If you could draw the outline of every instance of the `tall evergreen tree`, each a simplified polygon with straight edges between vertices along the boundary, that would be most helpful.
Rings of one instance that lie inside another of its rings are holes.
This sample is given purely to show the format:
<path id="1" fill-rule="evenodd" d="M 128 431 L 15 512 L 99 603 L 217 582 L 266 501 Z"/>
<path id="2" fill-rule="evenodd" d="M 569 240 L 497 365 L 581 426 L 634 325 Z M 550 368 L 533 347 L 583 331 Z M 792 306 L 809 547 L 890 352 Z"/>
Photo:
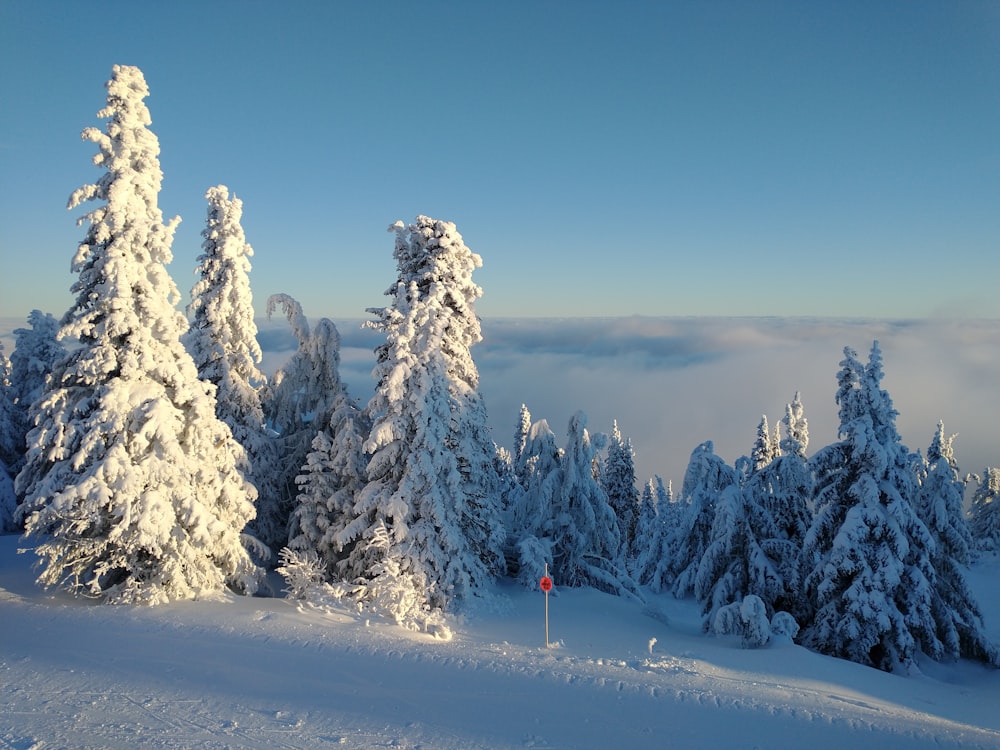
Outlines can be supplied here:
<path id="1" fill-rule="evenodd" d="M 342 399 L 334 409 L 328 426 L 317 433 L 297 480 L 300 491 L 292 514 L 289 547 L 302 551 L 313 550 L 323 565 L 327 578 L 334 579 L 350 578 L 351 556 L 353 550 L 342 542 L 344 530 L 353 518 L 355 498 L 365 485 L 367 462 L 363 446 L 370 429 L 367 417 L 344 392 Z"/>
<path id="2" fill-rule="evenodd" d="M 334 322 L 322 317 L 312 330 L 298 301 L 286 294 L 275 294 L 268 298 L 266 310 L 269 319 L 279 306 L 284 312 L 298 343 L 298 348 L 289 360 L 275 375 L 262 400 L 265 415 L 271 428 L 278 433 L 276 438 L 278 467 L 272 480 L 276 487 L 275 495 L 259 507 L 258 517 L 250 528 L 259 538 L 275 550 L 287 544 L 294 533 L 289 524 L 300 490 L 297 480 L 313 447 L 313 442 L 319 432 L 330 427 L 335 412 L 349 396 L 339 374 L 340 352 L 340 336 Z"/>
<path id="3" fill-rule="evenodd" d="M 535 588 L 547 565 L 552 567 L 552 552 L 553 510 L 558 486 L 561 481 L 561 467 L 563 452 L 557 445 L 555 435 L 544 418 L 530 425 L 516 472 L 522 479 L 524 490 L 516 504 L 511 508 L 509 533 L 512 545 L 517 552 L 518 568 L 518 581 L 526 587 Z"/>
<path id="4" fill-rule="evenodd" d="M 22 466 L 26 449 L 25 438 L 31 426 L 29 413 L 31 406 L 44 391 L 47 378 L 59 360 L 66 355 L 65 348 L 58 338 L 59 324 L 52 315 L 34 309 L 27 318 L 29 328 L 14 329 L 15 347 L 9 359 L 9 396 L 12 403 L 12 422 L 14 450 L 9 466 L 15 476 Z"/>
<path id="5" fill-rule="evenodd" d="M 485 407 L 478 389 L 478 373 L 469 350 L 482 339 L 474 304 L 483 291 L 471 281 L 472 272 L 483 264 L 479 256 L 471 252 L 453 224 L 419 215 L 413 225 L 394 224 L 398 280 L 387 293 L 394 301 L 390 307 L 371 310 L 377 317 L 374 325 L 386 334 L 386 342 L 376 349 L 376 391 L 368 407 L 373 426 L 365 448 L 369 455 L 368 482 L 355 503 L 355 519 L 345 529 L 343 544 L 353 544 L 364 567 L 355 573 L 373 580 L 369 554 L 376 548 L 381 561 L 392 558 L 394 575 L 418 587 L 428 607 L 447 610 L 484 591 L 487 584 L 504 569 L 504 532 L 501 522 L 493 444 L 488 435 Z M 389 542 L 376 544 L 375 531 L 384 527 Z"/>
<path id="6" fill-rule="evenodd" d="M 971 508 L 970 529 L 977 549 L 985 551 L 1000 551 L 1000 467 L 987 467 L 980 478 L 980 482 L 974 494 Z"/>
<path id="7" fill-rule="evenodd" d="M 751 456 L 752 472 L 760 471 L 781 454 L 780 446 L 775 436 L 771 433 L 766 415 L 762 415 L 758 428 L 757 436 Z"/>
<path id="8" fill-rule="evenodd" d="M 216 386 L 216 415 L 231 428 L 234 437 L 246 451 L 248 463 L 242 470 L 257 490 L 257 519 L 266 518 L 266 508 L 275 503 L 278 490 L 275 478 L 279 473 L 275 443 L 265 426 L 261 394 L 267 380 L 259 368 L 263 354 L 258 343 L 249 278 L 253 250 L 246 240 L 241 223 L 242 201 L 234 196 L 230 200 L 228 188 L 220 184 L 207 190 L 208 213 L 206 225 L 202 232 L 203 244 L 196 271 L 198 279 L 191 292 L 191 302 L 188 308 L 191 326 L 181 339 L 194 359 L 200 377 Z M 274 547 L 275 539 L 264 539 Z"/>
<path id="9" fill-rule="evenodd" d="M 928 529 L 934 542 L 931 553 L 931 562 L 935 570 L 934 609 L 938 638 L 943 645 L 944 656 L 950 659 L 965 657 L 997 664 L 1000 654 L 986 634 L 982 620 L 982 611 L 966 580 L 964 569 L 971 563 L 973 542 L 963 511 L 965 484 L 959 477 L 953 446 L 954 435 L 946 436 L 943 423 L 939 422 L 921 472 L 921 482 L 916 504 L 917 513 Z"/>
<path id="10" fill-rule="evenodd" d="M 19 531 L 20 527 L 15 520 L 15 515 L 17 502 L 14 490 L 12 464 L 16 461 L 19 454 L 15 423 L 15 403 L 9 378 L 11 367 L 0 341 L 0 533 Z"/>
<path id="11" fill-rule="evenodd" d="M 601 470 L 600 481 L 618 521 L 621 537 L 621 545 L 619 553 L 623 560 L 627 557 L 636 533 L 636 526 L 639 508 L 635 482 L 634 451 L 630 440 L 622 438 L 617 422 L 615 420 L 607 448 L 607 456 Z"/>
<path id="12" fill-rule="evenodd" d="M 936 637 L 932 608 L 934 573 L 927 553 L 933 542 L 913 509 L 913 466 L 895 428 L 895 412 L 888 394 L 879 386 L 882 378 L 881 351 L 875 341 L 867 366 L 861 366 L 854 351 L 847 347 L 838 378 L 837 402 L 840 408 L 840 442 L 821 450 L 814 458 L 816 515 L 804 543 L 805 587 L 815 612 L 803 633 L 803 642 L 819 651 L 883 669 L 908 668 L 919 648 L 938 658 L 943 649 Z"/>
<path id="13" fill-rule="evenodd" d="M 519 411 L 518 421 L 515 426 L 514 435 L 513 450 L 511 456 L 512 460 L 512 464 L 515 468 L 515 473 L 517 473 L 517 467 L 522 464 L 522 456 L 526 447 L 532 422 L 530 413 L 525 404 L 522 404 Z M 518 474 L 519 479 L 524 485 L 524 478 Z"/>
<path id="14" fill-rule="evenodd" d="M 166 270 L 176 220 L 164 226 L 157 200 L 162 178 L 157 137 L 149 130 L 148 88 L 139 68 L 116 65 L 107 87 L 107 106 L 97 116 L 108 120 L 105 132 L 89 127 L 82 135 L 99 146 L 95 163 L 106 170 L 97 182 L 78 189 L 69 200 L 70 209 L 92 200 L 103 202 L 84 216 L 90 227 L 74 258 L 76 301 L 64 317 L 60 336 L 81 344 L 58 364 L 47 389 L 31 410 L 36 425 L 29 434 L 26 465 L 17 478 L 27 535 L 41 541 L 35 550 L 43 562 L 39 583 L 60 586 L 110 602 L 158 602 L 219 594 L 226 584 L 249 593 L 256 588 L 259 573 L 241 543 L 240 532 L 253 515 L 254 491 L 238 469 L 245 456 L 226 425 L 215 417 L 214 387 L 198 379 L 194 362 L 179 341 L 187 322 L 176 307 L 181 297 Z"/>
<path id="15" fill-rule="evenodd" d="M 668 580 L 672 582 L 674 594 L 680 598 L 694 592 L 696 576 L 701 560 L 711 541 L 717 502 L 724 490 L 739 483 L 736 471 L 715 454 L 713 441 L 707 441 L 695 448 L 691 455 L 682 486 L 681 501 L 684 505 L 683 512 L 670 543 L 671 553 L 663 560 L 669 567 Z"/>
<path id="16" fill-rule="evenodd" d="M 578 411 L 569 421 L 567 444 L 560 463 L 559 481 L 555 484 L 552 509 L 553 576 L 565 586 L 592 586 L 619 595 L 636 589 L 635 585 L 625 570 L 621 555 L 621 534 L 618 520 L 603 488 L 594 475 L 593 468 L 596 452 L 586 428 L 586 416 Z"/>
<path id="17" fill-rule="evenodd" d="M 804 540 L 812 521 L 811 501 L 813 484 L 812 475 L 805 454 L 808 437 L 800 396 L 796 393 L 793 403 L 786 405 L 786 415 L 782 421 L 787 435 L 780 441 L 783 450 L 749 479 L 745 488 L 748 502 L 768 517 L 767 536 L 760 539 L 760 544 L 766 555 L 770 559 L 781 582 L 780 589 L 774 599 L 758 594 L 769 610 L 786 611 L 802 621 L 808 616 L 808 608 L 802 594 L 800 554 Z"/>
<path id="18" fill-rule="evenodd" d="M 741 603 L 747 595 L 756 595 L 765 606 L 767 615 L 774 614 L 774 603 L 786 595 L 786 583 L 766 547 L 767 542 L 776 538 L 772 519 L 763 506 L 757 503 L 752 490 L 733 484 L 723 489 L 717 501 L 708 545 L 698 564 L 693 583 L 694 595 L 702 605 L 703 627 L 706 631 L 712 630 L 718 611 L 728 605 Z"/>

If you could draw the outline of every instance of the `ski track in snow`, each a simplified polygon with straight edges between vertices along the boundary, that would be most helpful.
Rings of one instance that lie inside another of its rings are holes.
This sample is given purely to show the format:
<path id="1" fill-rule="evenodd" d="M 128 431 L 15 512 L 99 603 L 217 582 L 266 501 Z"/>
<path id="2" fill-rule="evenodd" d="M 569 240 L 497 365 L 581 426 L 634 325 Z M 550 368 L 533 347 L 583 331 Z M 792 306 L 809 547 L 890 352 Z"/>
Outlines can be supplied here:
<path id="1" fill-rule="evenodd" d="M 340 612 L 320 612 L 280 599 L 230 597 L 221 602 L 184 602 L 156 608 L 103 607 L 34 588 L 28 559 L 13 554 L 17 538 L 1 537 L 0 546 L 0 748 L 47 750 L 53 748 L 392 748 L 467 750 L 482 748 L 843 748 L 1000 748 L 1000 672 L 964 664 L 938 675 L 902 678 L 808 652 L 790 644 L 752 651 L 699 633 L 696 606 L 667 597 L 658 598 L 666 612 L 654 619 L 637 604 L 591 591 L 565 591 L 551 598 L 553 648 L 545 648 L 540 595 L 501 584 L 505 608 L 474 613 L 455 625 L 455 639 L 445 642 Z"/>

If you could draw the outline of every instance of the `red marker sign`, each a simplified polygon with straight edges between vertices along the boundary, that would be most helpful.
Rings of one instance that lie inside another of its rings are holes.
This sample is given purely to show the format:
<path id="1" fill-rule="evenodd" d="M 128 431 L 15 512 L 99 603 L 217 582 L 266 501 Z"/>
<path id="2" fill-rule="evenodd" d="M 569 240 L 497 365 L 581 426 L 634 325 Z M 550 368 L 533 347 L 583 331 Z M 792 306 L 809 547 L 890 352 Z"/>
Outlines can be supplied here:
<path id="1" fill-rule="evenodd" d="M 545 576 L 540 579 L 540 586 L 541 590 L 547 593 L 551 590 L 553 585 L 550 577 Z"/>

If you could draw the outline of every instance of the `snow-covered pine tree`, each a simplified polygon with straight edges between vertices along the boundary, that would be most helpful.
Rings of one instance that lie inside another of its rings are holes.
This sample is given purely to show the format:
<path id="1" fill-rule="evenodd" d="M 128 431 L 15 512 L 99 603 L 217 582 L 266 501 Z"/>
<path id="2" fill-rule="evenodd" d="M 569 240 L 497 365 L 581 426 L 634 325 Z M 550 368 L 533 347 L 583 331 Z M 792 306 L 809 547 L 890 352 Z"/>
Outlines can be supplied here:
<path id="1" fill-rule="evenodd" d="M 348 396 L 339 374 L 340 352 L 340 336 L 334 322 L 322 317 L 312 331 L 298 301 L 286 294 L 274 294 L 267 299 L 266 313 L 269 320 L 279 306 L 284 313 L 298 342 L 298 348 L 286 364 L 276 373 L 261 400 L 269 426 L 279 434 L 276 439 L 278 468 L 274 476 L 276 495 L 271 501 L 260 505 L 257 518 L 249 529 L 274 549 L 285 546 L 296 533 L 290 527 L 290 517 L 296 506 L 300 488 L 296 480 L 302 472 L 318 432 L 329 427 L 334 414 Z"/>
<path id="2" fill-rule="evenodd" d="M 0 533 L 15 532 L 21 529 L 15 518 L 17 501 L 13 481 L 14 473 L 11 469 L 11 464 L 15 462 L 19 454 L 14 415 L 15 407 L 11 384 L 9 378 L 11 368 L 10 363 L 4 352 L 3 342 L 0 342 Z"/>
<path id="3" fill-rule="evenodd" d="M 614 421 L 611 435 L 608 443 L 606 459 L 601 468 L 600 481 L 618 521 L 621 537 L 619 555 L 624 561 L 630 551 L 635 537 L 638 512 L 638 495 L 635 485 L 634 451 L 630 440 L 622 438 L 617 422 Z"/>
<path id="4" fill-rule="evenodd" d="M 816 515 L 804 542 L 805 589 L 815 613 L 802 634 L 803 643 L 821 652 L 887 670 L 910 667 L 917 649 L 939 659 L 943 647 L 936 637 L 932 610 L 934 575 L 928 553 L 934 542 L 912 507 L 914 472 L 909 453 L 899 440 L 891 399 L 879 385 L 882 378 L 881 353 L 875 341 L 867 366 L 862 366 L 853 350 L 847 347 L 838 378 L 837 402 L 840 408 L 840 442 L 821 450 L 814 458 Z"/>
<path id="5" fill-rule="evenodd" d="M 19 511 L 43 567 L 38 581 L 114 603 L 158 603 L 176 599 L 218 595 L 228 585 L 246 593 L 255 591 L 260 572 L 252 563 L 239 535 L 253 515 L 254 490 L 238 469 L 244 459 L 243 450 L 215 414 L 214 387 L 198 379 L 194 362 L 179 341 L 187 322 L 176 307 L 181 297 L 166 270 L 176 220 L 164 226 L 157 200 L 162 178 L 157 137 L 149 130 L 148 89 L 140 69 L 116 65 L 107 87 L 107 106 L 97 116 L 108 120 L 105 133 L 92 126 L 82 133 L 100 148 L 94 162 L 106 170 L 99 180 L 72 193 L 70 209 L 92 200 L 102 202 L 83 217 L 90 227 L 73 260 L 75 302 L 64 317 L 60 337 L 81 344 L 57 365 L 44 394 L 31 408 L 35 426 L 29 434 L 26 463 L 16 482 L 25 499 Z"/>
<path id="6" fill-rule="evenodd" d="M 328 580 L 348 578 L 352 548 L 345 549 L 339 539 L 346 526 L 353 518 L 354 499 L 365 485 L 367 460 L 363 447 L 370 430 L 367 416 L 348 396 L 345 389 L 342 398 L 334 410 L 328 425 L 317 433 L 297 480 L 300 491 L 291 517 L 289 547 L 294 550 L 315 552 Z"/>
<path id="7" fill-rule="evenodd" d="M 355 517 L 342 534 L 341 543 L 354 545 L 355 576 L 373 580 L 370 552 L 375 549 L 380 567 L 389 557 L 398 568 L 398 580 L 424 583 L 423 600 L 433 609 L 452 609 L 481 592 L 505 568 L 497 480 L 493 464 L 494 447 L 488 433 L 485 407 L 478 389 L 478 373 L 469 349 L 482 339 L 474 304 L 483 291 L 470 278 L 483 261 L 466 246 L 454 224 L 419 215 L 414 224 L 394 224 L 398 283 L 386 292 L 394 301 L 390 307 L 369 310 L 378 317 L 372 325 L 385 333 L 386 341 L 376 349 L 376 391 L 368 406 L 373 426 L 365 448 L 370 455 L 367 484 L 355 502 Z M 390 542 L 376 545 L 374 531 L 384 525 Z"/>
<path id="8" fill-rule="evenodd" d="M 734 484 L 724 488 L 717 502 L 709 543 L 698 565 L 693 587 L 695 596 L 702 605 L 703 629 L 707 632 L 713 628 L 716 616 L 721 608 L 742 602 L 747 595 L 754 595 L 762 601 L 769 617 L 774 613 L 774 604 L 787 596 L 787 584 L 764 544 L 777 536 L 772 519 L 754 491 L 754 483 L 752 479 L 745 488 Z"/>
<path id="9" fill-rule="evenodd" d="M 515 469 L 515 473 L 523 487 L 526 483 L 526 477 L 522 477 L 518 472 L 518 467 L 522 465 L 522 456 L 526 447 L 531 426 L 531 415 L 525 404 L 522 404 L 519 411 L 518 421 L 515 427 L 514 433 L 513 450 L 511 456 L 512 465 Z"/>
<path id="10" fill-rule="evenodd" d="M 563 451 L 557 446 L 556 437 L 545 419 L 540 419 L 529 427 L 516 472 L 522 479 L 524 490 L 517 503 L 511 506 L 508 545 L 517 551 L 518 571 L 518 581 L 527 588 L 536 588 L 540 577 L 537 573 L 552 565 L 552 533 L 553 505 L 558 485 L 561 480 L 561 466 Z"/>
<path id="11" fill-rule="evenodd" d="M 766 415 L 762 415 L 758 428 L 757 435 L 751 455 L 752 472 L 756 472 L 761 470 L 779 456 L 781 452 L 779 444 L 769 427 Z"/>
<path id="12" fill-rule="evenodd" d="M 987 467 L 981 476 L 979 484 L 973 496 L 970 512 L 970 529 L 977 549 L 984 551 L 1000 551 L 1000 467 Z"/>
<path id="13" fill-rule="evenodd" d="M 769 518 L 769 536 L 759 539 L 761 548 L 772 563 L 781 580 L 781 590 L 775 599 L 764 599 L 770 611 L 785 611 L 804 621 L 808 614 L 808 609 L 802 595 L 800 557 L 803 541 L 812 521 L 811 502 L 813 481 L 805 455 L 808 438 L 800 397 L 797 392 L 792 403 L 787 405 L 783 423 L 787 436 L 781 440 L 782 452 L 749 478 L 745 490 L 748 500 Z"/>
<path id="14" fill-rule="evenodd" d="M 627 570 L 638 585 L 647 585 L 655 568 L 656 559 L 650 551 L 654 549 L 658 551 L 660 539 L 660 525 L 657 514 L 656 487 L 652 478 L 644 486 L 641 494 L 634 536 L 626 560 Z"/>
<path id="15" fill-rule="evenodd" d="M 672 583 L 675 596 L 681 599 L 694 591 L 696 574 L 703 556 L 710 543 L 717 502 L 725 489 L 739 483 L 736 470 L 726 464 L 714 451 L 713 441 L 706 441 L 695 448 L 691 455 L 682 486 L 681 501 L 684 505 L 681 518 L 669 541 L 670 554 L 664 555 L 653 579 L 654 590 L 664 585 Z M 666 570 L 659 570 L 660 566 L 666 566 Z"/>
<path id="16" fill-rule="evenodd" d="M 939 422 L 920 475 L 921 482 L 915 505 L 919 516 L 927 527 L 934 541 L 930 559 L 936 573 L 934 609 L 938 638 L 944 646 L 943 656 L 953 660 L 962 657 L 999 664 L 1000 654 L 985 632 L 981 609 L 967 582 L 964 571 L 972 561 L 972 539 L 963 510 L 965 483 L 960 479 L 953 448 L 954 435 L 945 435 L 943 422 Z"/>
<path id="17" fill-rule="evenodd" d="M 636 586 L 626 571 L 621 554 L 621 534 L 617 518 L 604 490 L 594 475 L 593 466 L 596 452 L 586 428 L 586 416 L 580 411 L 571 417 L 568 428 L 567 446 L 560 462 L 559 481 L 555 484 L 552 502 L 552 523 L 553 565 L 551 571 L 553 578 L 566 586 L 590 586 L 619 595 L 636 591 Z"/>
<path id="18" fill-rule="evenodd" d="M 18 328 L 14 330 L 15 348 L 10 357 L 10 393 L 13 403 L 13 424 L 16 455 L 9 466 L 15 476 L 22 466 L 26 448 L 24 440 L 31 426 L 29 413 L 31 406 L 44 391 L 47 378 L 59 360 L 65 356 L 65 348 L 58 338 L 59 324 L 52 315 L 34 309 L 26 319 L 31 328 Z"/>
<path id="19" fill-rule="evenodd" d="M 277 501 L 278 487 L 274 477 L 280 475 L 275 441 L 265 426 L 260 392 L 266 386 L 266 378 L 259 368 L 262 354 L 257 338 L 249 276 L 253 251 L 247 241 L 241 224 L 242 201 L 234 196 L 230 200 L 228 187 L 220 185 L 209 189 L 205 196 L 208 203 L 206 227 L 202 230 L 203 243 L 196 270 L 198 280 L 192 289 L 188 314 L 192 321 L 182 340 L 195 362 L 200 378 L 216 386 L 216 415 L 227 425 L 246 452 L 249 465 L 242 467 L 247 478 L 257 488 L 257 519 L 265 518 L 267 509 Z M 276 540 L 265 539 L 273 548 Z"/>

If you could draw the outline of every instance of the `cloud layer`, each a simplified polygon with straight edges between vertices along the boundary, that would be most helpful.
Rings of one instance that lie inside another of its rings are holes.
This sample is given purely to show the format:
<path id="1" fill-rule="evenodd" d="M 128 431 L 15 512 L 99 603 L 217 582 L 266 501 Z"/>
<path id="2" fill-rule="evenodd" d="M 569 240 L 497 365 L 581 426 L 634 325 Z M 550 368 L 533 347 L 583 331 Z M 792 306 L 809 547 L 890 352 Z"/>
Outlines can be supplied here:
<path id="1" fill-rule="evenodd" d="M 854 348 L 865 362 L 874 339 L 878 339 L 884 356 L 884 387 L 892 396 L 903 441 L 910 449 L 926 451 L 939 419 L 956 438 L 956 453 L 962 472 L 977 472 L 1000 461 L 1000 321 L 882 321 L 758 318 L 499 319 L 483 321 L 484 341 L 473 349 L 496 442 L 509 448 L 522 402 L 536 419 L 546 418 L 562 442 L 570 416 L 579 409 L 586 413 L 591 432 L 609 432 L 614 420 L 634 445 L 639 483 L 656 474 L 679 487 L 691 450 L 706 439 L 714 441 L 717 453 L 730 463 L 750 452 L 761 416 L 766 414 L 772 427 L 783 415 L 785 406 L 799 390 L 810 427 L 809 454 L 837 439 L 836 375 L 845 345 Z M 381 337 L 355 321 L 336 321 L 342 337 L 342 376 L 354 397 L 364 404 L 373 393 L 372 352 Z M 261 322 L 260 340 L 265 353 L 264 370 L 270 373 L 294 351 L 295 343 L 284 321 Z M 8 333 L 23 321 L 2 321 L 6 352 L 12 351 Z"/>

